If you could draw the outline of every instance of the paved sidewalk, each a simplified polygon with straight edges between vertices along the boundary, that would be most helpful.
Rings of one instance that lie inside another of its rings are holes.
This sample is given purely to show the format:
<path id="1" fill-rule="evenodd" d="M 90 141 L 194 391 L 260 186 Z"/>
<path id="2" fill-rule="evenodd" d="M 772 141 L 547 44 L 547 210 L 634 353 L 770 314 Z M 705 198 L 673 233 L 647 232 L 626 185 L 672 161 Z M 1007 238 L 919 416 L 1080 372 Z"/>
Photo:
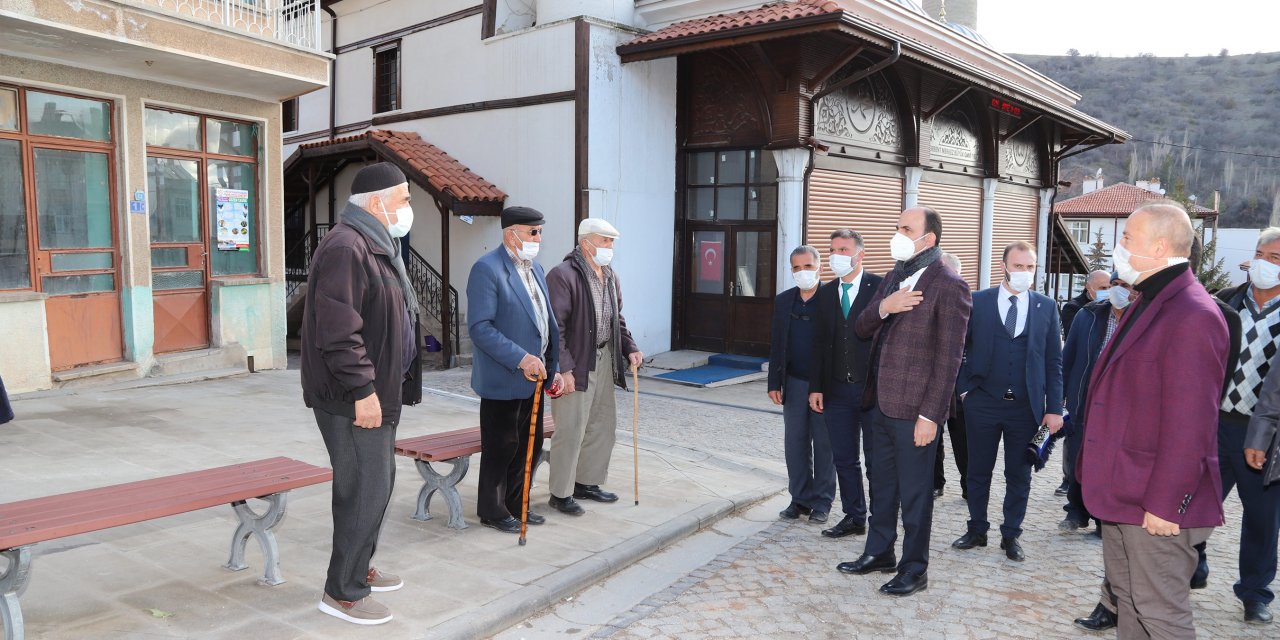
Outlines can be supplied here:
<path id="1" fill-rule="evenodd" d="M 21 599 L 29 638 L 212 638 L 473 637 L 492 634 L 738 510 L 774 494 L 785 484 L 775 473 L 650 438 L 641 440 L 641 506 L 631 502 L 632 452 L 629 439 L 620 432 L 613 458 L 611 487 L 623 497 L 614 505 L 585 504 L 590 513 L 578 519 L 554 513 L 546 506 L 546 468 L 539 474 L 532 498 L 534 510 L 548 515 L 548 525 L 531 528 L 527 547 L 517 547 L 516 537 L 481 527 L 475 515 L 475 471 L 470 472 L 461 489 L 468 530 L 446 529 L 442 500 L 432 502 L 437 518 L 426 523 L 409 519 L 421 481 L 410 460 L 398 459 L 397 481 L 376 564 L 405 578 L 405 589 L 377 597 L 391 607 L 397 619 L 375 631 L 358 628 L 315 611 L 327 566 L 331 529 L 328 484 L 297 490 L 290 497 L 288 517 L 277 532 L 286 584 L 270 588 L 257 585 L 262 556 L 251 543 L 247 571 L 233 573 L 222 568 L 236 521 L 229 508 L 216 508 L 36 545 L 30 587 Z M 297 371 L 271 371 L 196 384 L 43 395 L 16 402 L 17 421 L 0 427 L 0 503 L 282 455 L 326 466 L 328 458 L 309 411 L 302 406 Z M 400 438 L 476 425 L 479 405 L 464 397 L 427 393 L 421 406 L 407 408 Z M 630 402 L 619 411 L 629 428 Z"/>

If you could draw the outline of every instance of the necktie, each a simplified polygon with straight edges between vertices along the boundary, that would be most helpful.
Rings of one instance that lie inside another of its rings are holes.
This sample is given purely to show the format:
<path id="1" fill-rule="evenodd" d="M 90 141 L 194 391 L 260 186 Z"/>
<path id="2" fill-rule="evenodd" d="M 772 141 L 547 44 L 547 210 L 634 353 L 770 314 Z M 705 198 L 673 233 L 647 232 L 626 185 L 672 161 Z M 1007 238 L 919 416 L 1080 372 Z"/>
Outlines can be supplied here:
<path id="1" fill-rule="evenodd" d="M 844 318 L 848 318 L 851 308 L 852 302 L 849 295 L 849 291 L 852 286 L 852 283 L 841 283 L 841 305 Z"/>
<path id="2" fill-rule="evenodd" d="M 1017 296 L 1009 295 L 1010 306 L 1004 321 L 1005 328 L 1011 337 L 1015 336 L 1017 324 L 1017 317 L 1018 313 L 1017 304 Z"/>

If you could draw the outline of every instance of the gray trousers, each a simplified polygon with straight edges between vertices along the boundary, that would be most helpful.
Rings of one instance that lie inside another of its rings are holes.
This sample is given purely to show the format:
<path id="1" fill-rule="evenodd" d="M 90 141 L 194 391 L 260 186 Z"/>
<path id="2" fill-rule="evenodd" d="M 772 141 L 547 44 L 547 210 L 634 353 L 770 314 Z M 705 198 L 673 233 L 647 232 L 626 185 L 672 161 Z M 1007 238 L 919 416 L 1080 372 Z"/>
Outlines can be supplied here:
<path id="1" fill-rule="evenodd" d="M 1177 536 L 1154 536 L 1139 526 L 1104 522 L 1102 527 L 1105 574 L 1117 599 L 1118 639 L 1194 640 L 1196 636 L 1190 600 L 1189 584 L 1198 560 L 1195 545 L 1207 540 L 1213 528 L 1182 529 Z"/>
<path id="2" fill-rule="evenodd" d="M 397 427 L 389 426 L 367 429 L 354 426 L 353 419 L 314 409 L 315 418 L 329 454 L 333 471 L 332 496 L 333 540 L 325 590 L 334 599 L 356 602 L 370 594 L 367 576 L 394 485 L 395 467 L 394 444 Z"/>
<path id="3" fill-rule="evenodd" d="M 831 443 L 823 414 L 810 411 L 808 404 L 809 382 L 788 376 L 785 382 L 783 410 L 784 424 L 784 451 L 788 477 L 788 490 L 794 503 L 818 512 L 830 512 L 836 487 L 836 473 L 833 463 Z"/>
<path id="4" fill-rule="evenodd" d="M 613 374 L 615 365 L 612 343 L 596 350 L 594 370 L 590 371 L 587 391 L 577 391 L 551 400 L 551 407 L 555 423 L 555 432 L 551 440 L 549 490 L 554 497 L 565 498 L 573 495 L 575 483 L 586 485 L 601 485 L 607 481 L 609 464 L 616 437 L 617 421 Z"/>

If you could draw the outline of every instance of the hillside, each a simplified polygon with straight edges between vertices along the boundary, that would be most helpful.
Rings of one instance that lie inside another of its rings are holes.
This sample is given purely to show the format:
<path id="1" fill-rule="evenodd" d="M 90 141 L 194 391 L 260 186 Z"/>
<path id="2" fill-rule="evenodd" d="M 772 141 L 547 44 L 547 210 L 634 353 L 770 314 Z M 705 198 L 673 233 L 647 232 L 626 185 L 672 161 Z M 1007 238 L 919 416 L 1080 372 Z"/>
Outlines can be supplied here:
<path id="1" fill-rule="evenodd" d="M 1073 187 L 1060 191 L 1060 198 L 1080 195 L 1082 179 L 1102 167 L 1107 184 L 1157 177 L 1170 192 L 1180 185 L 1186 194 L 1197 194 L 1200 204 L 1212 206 L 1212 191 L 1219 190 L 1222 195 L 1220 227 L 1264 227 L 1274 211 L 1280 214 L 1280 159 L 1218 153 L 1212 151 L 1180 148 L 1173 145 L 1275 156 L 1280 156 L 1280 52 L 1259 54 L 1169 58 L 1152 57 L 1110 58 L 1091 56 L 1040 56 L 1018 55 L 1014 57 L 1083 95 L 1076 107 L 1130 133 L 1134 138 L 1157 143 L 1135 142 L 1104 147 L 1069 158 L 1062 164 L 1061 179 L 1073 182 Z"/>

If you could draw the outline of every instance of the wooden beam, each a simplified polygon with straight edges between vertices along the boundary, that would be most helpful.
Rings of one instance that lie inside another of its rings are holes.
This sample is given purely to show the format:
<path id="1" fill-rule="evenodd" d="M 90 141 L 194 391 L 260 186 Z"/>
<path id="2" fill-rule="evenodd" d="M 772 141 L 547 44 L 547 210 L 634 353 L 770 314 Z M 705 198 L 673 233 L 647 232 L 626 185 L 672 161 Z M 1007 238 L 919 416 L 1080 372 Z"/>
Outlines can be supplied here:
<path id="1" fill-rule="evenodd" d="M 1036 114 L 1035 116 L 1023 122 L 1017 127 L 1000 138 L 1000 142 L 1002 143 L 1006 142 L 1021 133 L 1039 120 L 1044 114 Z"/>
<path id="2" fill-rule="evenodd" d="M 774 82 L 778 91 L 786 91 L 789 87 L 789 79 L 780 72 L 777 67 L 759 42 L 750 44 L 750 48 L 755 54 L 762 67 L 767 71 L 769 76 Z"/>
<path id="3" fill-rule="evenodd" d="M 973 88 L 973 85 L 967 85 L 944 102 L 928 112 L 922 115 L 923 120 L 930 120 L 965 95 L 969 90 Z"/>
<path id="4" fill-rule="evenodd" d="M 848 49 L 830 65 L 822 70 L 808 81 L 808 85 L 811 90 L 815 91 L 831 77 L 846 65 L 852 61 L 866 49 L 865 45 L 853 46 Z"/>

